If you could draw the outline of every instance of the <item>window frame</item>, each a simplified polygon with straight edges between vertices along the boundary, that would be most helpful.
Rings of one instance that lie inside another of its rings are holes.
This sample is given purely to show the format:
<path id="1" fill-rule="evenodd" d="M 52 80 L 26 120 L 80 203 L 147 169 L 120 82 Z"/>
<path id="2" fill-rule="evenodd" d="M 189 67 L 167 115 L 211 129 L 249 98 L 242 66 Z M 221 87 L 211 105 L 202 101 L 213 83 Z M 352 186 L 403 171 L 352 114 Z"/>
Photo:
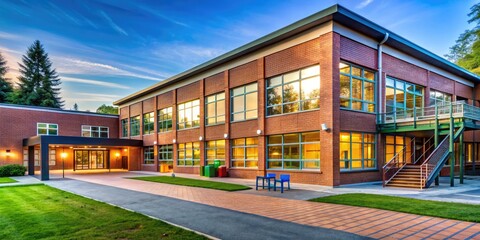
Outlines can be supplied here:
<path id="1" fill-rule="evenodd" d="M 441 106 L 447 106 L 451 103 L 453 98 L 452 94 L 451 94 L 433 89 L 430 89 L 429 100 L 429 106 L 436 106 L 434 105 Z M 432 98 L 432 96 L 432 94 L 437 95 L 437 94 L 441 94 L 443 98 L 444 99 L 440 99 L 436 97 L 436 96 Z M 444 98 L 449 97 L 450 99 L 450 101 L 448 101 Z M 440 102 L 444 105 L 439 105 L 436 103 Z M 432 103 L 432 99 L 435 101 Z"/>
<path id="2" fill-rule="evenodd" d="M 145 165 L 151 165 L 155 164 L 155 159 L 154 155 L 155 149 L 154 151 L 154 146 L 144 146 L 143 149 L 143 160 L 142 164 Z M 151 158 L 147 158 L 147 156 L 150 156 L 151 154 Z"/>
<path id="3" fill-rule="evenodd" d="M 220 93 L 213 94 L 205 97 L 205 106 L 204 110 L 205 116 L 205 125 L 208 126 L 212 126 L 221 124 L 225 124 L 226 120 L 226 114 L 227 110 L 226 103 L 226 96 L 225 92 L 218 92 Z M 208 116 L 208 105 L 213 105 L 214 107 L 215 112 L 213 116 Z M 218 107 L 220 103 L 218 102 L 222 102 L 223 101 L 224 114 L 218 114 Z M 209 124 L 209 119 L 215 119 L 214 123 Z M 209 102 L 208 98 L 213 97 L 214 97 L 214 100 Z M 218 118 L 223 116 L 223 121 L 218 121 Z M 218 96 L 223 94 L 223 98 L 218 99 Z"/>
<path id="4" fill-rule="evenodd" d="M 258 169 L 258 138 L 254 137 L 244 137 L 246 138 L 241 138 L 231 139 L 231 157 L 230 166 L 231 168 L 242 169 Z M 250 159 L 248 158 L 247 149 L 251 149 L 256 149 L 257 154 L 256 152 L 257 158 L 255 159 Z M 234 149 L 243 149 L 243 158 L 234 158 Z M 257 140 L 255 145 L 248 145 L 247 143 L 247 139 L 253 139 Z M 235 145 L 235 140 L 240 140 L 238 139 L 243 139 L 245 144 L 241 145 Z M 247 162 L 256 162 L 256 167 L 247 167 Z M 243 162 L 243 167 L 240 167 L 234 166 L 234 162 Z"/>
<path id="5" fill-rule="evenodd" d="M 342 131 L 338 134 L 347 133 L 349 134 L 349 138 L 348 142 L 346 141 L 342 141 L 341 136 L 340 138 L 339 144 L 345 143 L 349 143 L 349 158 L 347 159 L 342 158 L 342 152 L 339 153 L 339 162 L 345 162 L 343 163 L 349 162 L 349 167 L 348 169 L 340 167 L 340 172 L 350 172 L 367 171 L 378 170 L 378 163 L 377 140 L 377 134 L 369 132 L 347 131 Z M 353 144 L 358 144 L 361 143 L 361 159 L 353 159 Z M 373 145 L 374 156 L 372 160 L 372 158 L 365 158 L 365 145 Z M 352 142 L 352 134 L 361 134 L 361 142 Z M 352 161 L 361 161 L 362 168 L 352 168 Z M 373 161 L 375 167 L 367 168 L 365 167 L 365 161 Z M 373 142 L 365 142 L 365 135 L 373 135 Z M 341 149 L 339 145 L 339 152 Z"/>
<path id="6" fill-rule="evenodd" d="M 238 122 L 250 120 L 254 119 L 258 119 L 258 82 L 253 82 L 247 84 L 230 89 L 230 110 L 231 108 L 230 115 L 231 118 L 230 122 Z M 247 95 L 249 95 L 250 94 L 256 94 L 257 99 L 256 104 L 256 108 L 254 109 L 247 110 Z M 243 109 L 240 111 L 235 112 L 234 109 L 235 109 L 234 100 L 236 97 L 240 97 L 243 96 Z M 254 112 L 256 113 L 255 117 L 253 117 L 247 118 L 247 113 L 250 112 Z M 243 114 L 243 118 L 241 119 L 235 120 L 235 115 L 241 114 L 242 112 Z M 255 85 L 255 90 L 253 90 L 247 91 L 247 87 Z M 239 88 L 243 88 L 243 92 L 241 93 L 237 93 L 235 96 L 235 90 L 241 89 Z"/>
<path id="7" fill-rule="evenodd" d="M 126 138 L 129 137 L 129 119 L 127 118 L 123 118 L 125 119 L 121 119 L 122 138 Z"/>
<path id="8" fill-rule="evenodd" d="M 421 99 L 421 104 L 420 108 L 425 108 L 425 89 L 426 87 L 406 81 L 389 76 L 386 76 L 385 81 L 385 91 L 384 95 L 385 99 L 385 113 L 391 113 L 395 112 L 395 115 L 399 115 L 397 109 L 401 109 L 404 113 L 405 117 L 408 113 L 414 115 L 408 111 L 414 108 L 407 108 L 407 98 L 408 94 L 412 94 L 414 96 L 415 102 L 413 105 L 416 109 L 416 101 L 419 96 Z M 387 89 L 393 89 L 394 92 L 393 97 L 394 95 L 393 105 L 388 105 L 386 97 L 387 97 Z M 403 91 L 403 105 L 399 106 L 397 99 L 396 91 Z M 414 91 L 408 90 L 408 84 L 414 87 Z M 421 87 L 421 94 L 416 91 L 417 87 Z M 389 80 L 393 80 L 393 86 L 388 85 Z M 403 89 L 397 88 L 397 85 L 403 85 Z M 386 111 L 390 106 L 394 111 Z"/>
<path id="9" fill-rule="evenodd" d="M 267 141 L 266 148 L 266 158 L 267 170 L 275 170 L 298 171 L 321 171 L 321 159 L 316 160 L 308 159 L 303 159 L 303 146 L 307 144 L 313 144 L 318 143 L 318 148 L 321 152 L 321 148 L 320 141 L 321 143 L 320 135 L 320 131 L 307 131 L 309 132 L 291 133 L 279 134 L 271 135 L 267 136 L 266 141 Z M 270 154 L 269 147 L 274 146 L 278 146 L 282 148 L 280 160 L 275 158 L 273 162 L 281 161 L 281 168 L 271 168 L 270 165 L 270 157 L 269 159 Z M 285 158 L 285 146 L 293 146 L 297 144 L 299 145 L 299 155 L 298 160 L 294 159 L 289 159 Z M 303 142 L 302 134 L 307 134 L 310 133 L 318 133 L 319 138 L 319 142 L 313 141 L 315 142 Z M 294 134 L 298 135 L 299 142 L 295 143 L 289 143 L 285 144 L 285 135 L 289 135 Z M 282 136 L 282 143 L 270 144 L 270 136 Z M 299 168 L 285 168 L 285 161 L 292 162 L 299 162 Z M 304 168 L 304 162 L 318 162 L 318 168 Z"/>
<path id="10" fill-rule="evenodd" d="M 226 161 L 226 149 L 225 151 L 226 145 L 226 140 L 224 139 L 221 139 L 217 140 L 205 141 L 204 147 L 205 151 L 205 166 L 212 164 L 214 164 L 214 161 L 220 161 L 221 163 L 220 165 L 225 165 Z M 223 155 L 224 155 L 223 159 L 217 157 L 219 156 L 218 151 L 222 148 L 217 146 L 219 141 L 223 141 Z M 209 159 L 208 156 L 208 151 L 213 149 L 215 157 L 213 159 Z M 210 142 L 214 142 L 214 146 L 212 147 L 208 147 L 209 143 Z M 213 162 L 208 162 L 211 161 Z"/>
<path id="11" fill-rule="evenodd" d="M 177 115 L 176 124 L 177 130 L 182 130 L 187 129 L 196 128 L 200 127 L 200 110 L 201 112 L 200 105 L 200 100 L 198 99 L 194 99 L 196 100 L 193 100 L 177 104 Z M 182 122 L 180 122 L 180 111 L 184 111 L 184 115 L 186 115 L 187 111 L 187 109 L 191 109 L 190 114 L 191 120 Z M 195 121 L 194 115 L 194 111 L 197 106 L 198 108 L 198 117 Z M 186 107 L 187 104 L 191 104 L 190 106 Z M 187 126 L 188 123 L 190 123 L 190 126 Z"/>
<path id="12" fill-rule="evenodd" d="M 173 107 L 169 106 L 171 107 L 168 107 L 157 110 L 157 126 L 158 130 L 157 131 L 158 133 L 169 132 L 173 130 Z M 168 129 L 168 123 L 170 123 L 170 127 Z"/>
<path id="13" fill-rule="evenodd" d="M 47 135 L 48 136 L 58 136 L 59 130 L 58 124 L 52 123 L 38 123 L 37 121 L 37 136 Z M 39 133 L 39 130 L 44 130 L 47 132 L 44 134 Z M 54 134 L 50 134 L 50 130 L 54 130 L 57 132 Z M 40 127 L 41 124 L 45 124 L 45 127 Z M 55 126 L 55 128 L 50 127 L 52 126 Z"/>
<path id="14" fill-rule="evenodd" d="M 185 143 L 178 143 L 177 146 L 177 166 L 184 167 L 196 167 L 200 166 L 201 156 L 200 146 L 200 142 L 189 142 Z M 187 158 L 187 152 L 189 149 L 192 153 L 192 158 Z M 184 151 L 184 158 L 180 158 L 180 152 Z M 195 158 L 195 151 L 198 151 L 198 158 Z M 187 161 L 191 161 L 192 165 L 187 165 Z M 197 146 L 199 147 L 195 147 L 195 144 L 199 145 Z M 183 164 L 180 164 L 181 161 L 183 161 Z M 181 148 L 181 145 L 183 145 L 183 148 Z M 186 145 L 190 145 L 190 147 L 188 146 Z"/>
<path id="15" fill-rule="evenodd" d="M 143 131 L 143 135 L 155 134 L 155 114 L 152 110 L 152 112 L 145 113 L 142 115 L 143 119 L 143 128 L 142 126 Z"/>
<path id="16" fill-rule="evenodd" d="M 109 138 L 109 127 L 101 126 L 83 125 L 81 127 L 81 135 L 82 137 L 99 138 Z M 92 130 L 92 128 L 98 128 L 98 136 L 99 137 L 95 137 L 91 134 L 97 131 Z M 102 137 L 102 133 L 106 133 L 107 135 L 106 137 Z M 89 135 L 90 136 L 84 136 L 84 133 L 87 133 L 88 131 Z M 106 129 L 106 131 L 102 131 L 102 129 Z M 88 130 L 86 129 L 88 126 Z"/>
<path id="17" fill-rule="evenodd" d="M 140 128 L 140 115 L 135 116 L 131 117 L 130 118 L 130 125 L 129 123 L 130 129 L 130 136 L 139 136 L 141 135 Z M 134 127 L 134 123 L 133 120 L 136 120 L 137 123 Z M 138 130 L 138 134 L 137 132 L 133 132 L 134 130 Z"/>
<path id="18" fill-rule="evenodd" d="M 320 69 L 320 64 L 315 64 L 292 71 L 280 74 L 266 79 L 265 83 L 265 116 L 267 117 L 298 113 L 319 110 L 320 108 L 320 90 L 321 86 Z M 308 98 L 306 99 L 302 98 L 302 82 L 313 79 L 318 77 L 318 91 L 319 89 L 318 97 L 314 98 Z M 298 100 L 290 102 L 284 102 L 285 97 L 285 85 L 293 84 L 294 83 L 298 83 Z M 277 87 L 281 87 L 281 103 L 277 104 L 270 105 L 268 95 L 269 90 Z M 313 75 L 306 77 L 302 77 L 302 71 L 309 69 L 314 67 L 318 67 L 318 75 Z M 299 78 L 285 83 L 285 76 L 296 72 L 298 72 Z M 317 101 L 317 107 L 312 108 L 308 109 L 304 109 L 304 102 Z M 291 105 L 297 103 L 297 111 L 285 112 L 284 107 L 287 105 Z M 273 108 L 275 107 L 280 107 L 281 111 L 282 112 L 273 114 L 269 113 L 269 108 Z M 269 86 L 270 81 L 276 78 L 281 78 L 281 83 L 274 85 Z"/>
<path id="19" fill-rule="evenodd" d="M 340 109 L 345 110 L 357 111 L 362 112 L 376 114 L 378 106 L 377 105 L 377 78 L 378 72 L 374 70 L 354 64 L 344 61 L 340 61 L 340 64 L 344 64 L 349 66 L 349 74 L 340 71 L 340 65 L 339 68 L 339 75 L 340 91 L 341 89 L 341 77 L 345 76 L 349 78 L 349 98 L 342 97 L 341 91 L 340 93 Z M 353 79 L 361 81 L 362 88 L 361 86 L 362 99 L 358 99 L 353 97 Z M 369 101 L 365 99 L 366 93 L 365 82 L 373 84 L 373 101 Z M 352 73 L 352 68 L 357 68 L 361 70 L 361 76 L 357 76 Z M 353 102 L 360 102 L 363 109 L 353 109 Z M 365 71 L 373 73 L 373 80 L 369 79 L 365 77 Z M 342 100 L 348 101 L 348 107 L 342 107 Z M 369 112 L 368 108 L 369 104 L 373 104 L 373 110 Z"/>

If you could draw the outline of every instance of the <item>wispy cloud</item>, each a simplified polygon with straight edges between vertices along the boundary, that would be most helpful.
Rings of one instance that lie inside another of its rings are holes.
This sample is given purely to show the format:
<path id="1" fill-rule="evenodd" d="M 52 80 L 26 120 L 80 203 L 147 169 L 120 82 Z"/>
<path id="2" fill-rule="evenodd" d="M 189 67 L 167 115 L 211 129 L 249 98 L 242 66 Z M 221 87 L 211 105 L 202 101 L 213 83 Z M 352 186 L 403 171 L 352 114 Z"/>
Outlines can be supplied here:
<path id="1" fill-rule="evenodd" d="M 359 5 L 358 3 L 357 8 L 362 9 L 371 4 L 374 0 L 363 0 Z"/>
<path id="2" fill-rule="evenodd" d="M 101 81 L 88 79 L 78 78 L 69 77 L 65 77 L 60 75 L 61 80 L 64 82 L 73 82 L 99 86 L 115 88 L 124 89 L 130 89 L 130 87 L 123 85 L 115 83 Z"/>
<path id="3" fill-rule="evenodd" d="M 169 44 L 161 46 L 152 51 L 153 54 L 160 59 L 186 64 L 197 64 L 204 61 L 214 58 L 225 52 L 223 49 L 204 47 L 189 45 L 183 45 L 178 43 L 176 44 Z"/>
<path id="4" fill-rule="evenodd" d="M 75 93 L 75 97 L 63 97 L 64 100 L 71 102 L 106 102 L 110 103 L 116 99 L 118 99 L 122 96 L 116 95 L 103 94 L 83 93 Z"/>
<path id="5" fill-rule="evenodd" d="M 82 74 L 86 73 L 91 74 L 97 74 L 105 76 L 108 75 L 112 76 L 115 75 L 119 75 L 133 77 L 148 80 L 157 81 L 161 81 L 165 79 L 164 77 L 151 76 L 122 69 L 116 67 L 108 64 L 86 61 L 78 59 L 71 58 L 65 57 L 57 57 L 53 56 L 52 61 L 56 63 L 55 66 L 59 73 L 78 74 Z"/>
<path id="6" fill-rule="evenodd" d="M 22 36 L 20 35 L 4 32 L 0 31 L 0 39 L 15 40 L 22 38 Z"/>
<path id="7" fill-rule="evenodd" d="M 124 34 L 122 35 L 128 36 L 128 33 L 115 23 L 104 11 L 100 11 L 100 13 L 105 19 L 112 28 L 119 33 Z"/>

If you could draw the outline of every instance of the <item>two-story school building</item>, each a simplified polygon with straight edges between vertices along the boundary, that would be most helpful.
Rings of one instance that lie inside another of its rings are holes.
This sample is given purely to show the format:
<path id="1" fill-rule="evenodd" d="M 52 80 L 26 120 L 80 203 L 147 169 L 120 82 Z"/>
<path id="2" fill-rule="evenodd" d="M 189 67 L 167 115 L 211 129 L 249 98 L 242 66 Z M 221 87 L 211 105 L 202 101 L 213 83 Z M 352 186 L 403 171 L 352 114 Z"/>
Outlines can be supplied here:
<path id="1" fill-rule="evenodd" d="M 119 100 L 114 103 L 120 107 L 120 138 L 142 140 L 144 156 L 137 170 L 159 171 L 160 165 L 168 165 L 174 172 L 198 174 L 200 167 L 218 160 L 228 167 L 228 174 L 234 177 L 253 178 L 266 172 L 289 173 L 295 182 L 335 186 L 344 184 L 385 179 L 386 184 L 427 186 L 439 174 L 449 158 L 454 157 L 455 171 L 463 173 L 466 163 L 474 164 L 479 155 L 476 141 L 480 136 L 475 134 L 477 115 L 479 77 L 459 67 L 386 29 L 339 5 L 335 5 L 200 65 Z M 413 185 L 409 177 L 393 179 L 405 173 L 413 172 Z"/>

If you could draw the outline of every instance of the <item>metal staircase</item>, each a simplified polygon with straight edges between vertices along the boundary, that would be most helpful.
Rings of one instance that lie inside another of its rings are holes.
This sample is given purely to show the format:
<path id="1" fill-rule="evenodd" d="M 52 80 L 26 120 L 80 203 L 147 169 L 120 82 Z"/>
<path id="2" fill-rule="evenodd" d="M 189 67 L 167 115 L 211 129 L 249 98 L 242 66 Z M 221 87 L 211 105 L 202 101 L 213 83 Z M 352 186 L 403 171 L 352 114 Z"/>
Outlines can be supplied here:
<path id="1" fill-rule="evenodd" d="M 463 132 L 467 129 L 480 129 L 480 108 L 469 105 L 464 102 L 455 102 L 447 105 L 418 108 L 396 112 L 382 114 L 377 125 L 380 132 L 385 133 L 412 132 L 429 131 L 435 134 L 423 145 L 424 153 L 419 157 L 415 158 L 415 153 L 411 156 L 406 156 L 406 147 L 396 153 L 394 157 L 385 164 L 383 168 L 383 186 L 415 188 L 428 188 L 435 180 L 439 175 L 441 170 L 450 157 L 454 158 L 454 142 L 460 139 L 458 144 L 463 145 Z M 451 186 L 453 186 L 454 167 L 451 165 L 450 177 Z M 463 169 L 461 166 L 460 171 L 460 182 L 463 183 Z M 460 165 L 463 166 L 463 154 L 460 150 Z M 436 147 L 431 149 L 433 138 Z M 442 141 L 438 143 L 440 136 L 445 136 Z M 415 141 L 414 137 L 409 144 Z M 409 159 L 408 164 L 406 159 Z"/>

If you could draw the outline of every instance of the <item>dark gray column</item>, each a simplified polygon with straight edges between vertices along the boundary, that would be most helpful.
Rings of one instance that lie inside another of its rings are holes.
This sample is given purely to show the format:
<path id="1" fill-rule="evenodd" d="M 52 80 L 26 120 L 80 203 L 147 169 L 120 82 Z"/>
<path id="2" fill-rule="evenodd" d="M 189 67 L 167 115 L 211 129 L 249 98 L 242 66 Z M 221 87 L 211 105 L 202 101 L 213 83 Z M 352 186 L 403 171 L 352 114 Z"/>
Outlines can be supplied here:
<path id="1" fill-rule="evenodd" d="M 28 175 L 34 175 L 35 168 L 34 157 L 34 146 L 28 146 Z"/>
<path id="2" fill-rule="evenodd" d="M 43 141 L 40 145 L 40 149 L 41 165 L 41 179 L 42 181 L 49 180 L 49 152 L 48 143 L 43 143 Z"/>

